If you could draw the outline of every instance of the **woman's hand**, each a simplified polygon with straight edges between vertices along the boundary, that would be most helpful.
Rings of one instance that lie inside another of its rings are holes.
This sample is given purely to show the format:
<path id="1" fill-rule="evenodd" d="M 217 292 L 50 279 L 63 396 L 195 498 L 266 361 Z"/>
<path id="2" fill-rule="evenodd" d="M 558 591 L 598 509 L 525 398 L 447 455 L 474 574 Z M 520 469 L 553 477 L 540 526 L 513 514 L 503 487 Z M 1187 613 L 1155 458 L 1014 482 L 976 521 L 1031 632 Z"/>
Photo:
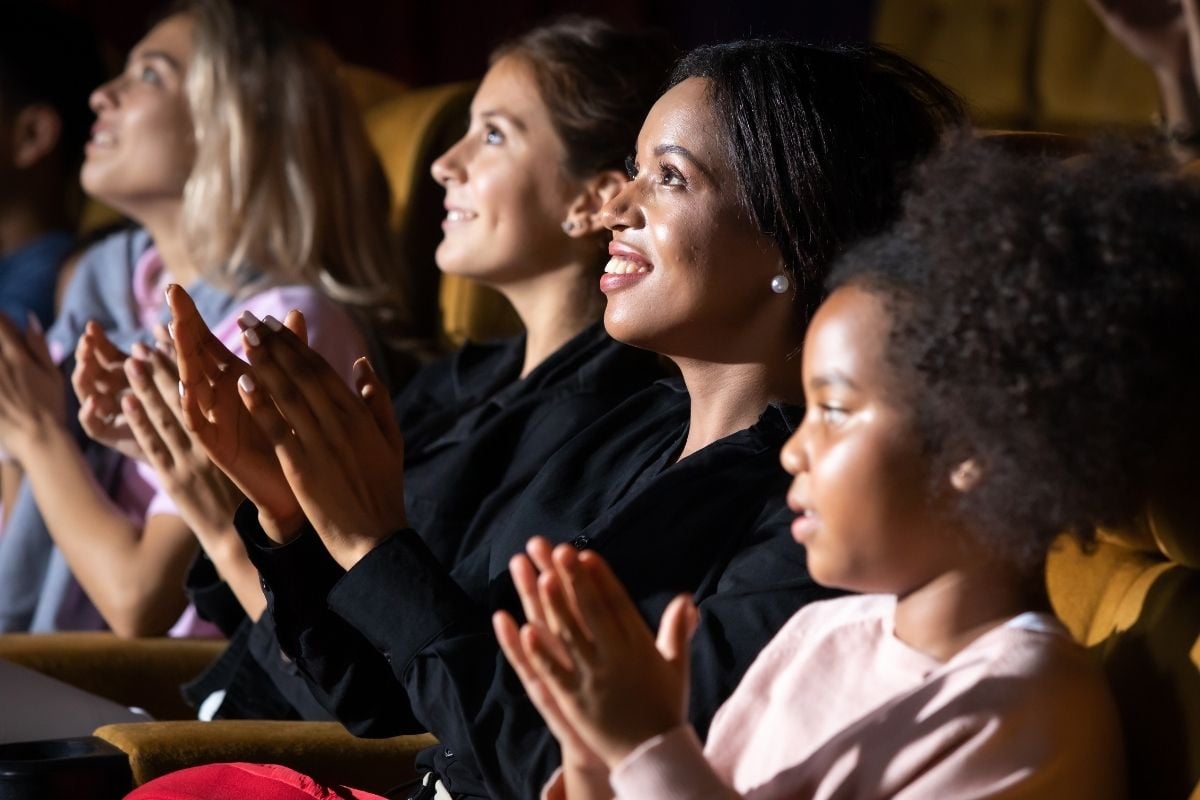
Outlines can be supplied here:
<path id="1" fill-rule="evenodd" d="M 392 533 L 407 526 L 403 487 L 403 444 L 386 390 L 364 357 L 354 364 L 356 390 L 349 389 L 334 369 L 293 332 L 269 316 L 262 323 L 250 324 L 243 333 L 247 355 L 255 371 L 238 379 L 242 399 L 254 422 L 274 447 L 285 476 L 304 513 L 335 560 L 347 570 Z"/>
<path id="2" fill-rule="evenodd" d="M 65 418 L 65 384 L 62 374 L 52 360 L 42 331 L 34 316 L 30 315 L 28 331 L 23 333 L 6 317 L 0 314 L 0 442 L 17 461 L 24 462 L 31 449 L 43 442 L 50 432 L 63 429 Z"/>
<path id="3" fill-rule="evenodd" d="M 240 378 L 250 379 L 250 367 L 226 348 L 205 325 L 191 299 L 181 287 L 170 285 L 166 296 L 172 313 L 172 339 L 175 344 L 182 418 L 185 426 L 195 437 L 210 458 L 257 507 L 263 529 L 273 540 L 282 543 L 291 539 L 303 525 L 303 513 L 284 475 L 272 445 L 255 424 L 239 397 L 237 385 Z"/>
<path id="4" fill-rule="evenodd" d="M 145 357 L 125 360 L 124 369 L 131 391 L 121 398 L 121 407 L 131 433 L 150 466 L 158 473 L 164 489 L 175 503 L 188 526 L 205 542 L 222 535 L 232 523 L 234 511 L 243 498 L 231 481 L 211 462 L 202 444 L 191 436 L 184 426 L 178 390 L 178 375 L 175 365 L 163 352 L 146 350 Z"/>
<path id="5" fill-rule="evenodd" d="M 560 545 L 549 558 L 542 556 L 543 569 L 535 584 L 542 622 L 527 622 L 515 643 L 509 619 L 500 618 L 496 626 L 518 674 L 531 673 L 553 701 L 553 711 L 580 741 L 611 769 L 644 742 L 685 722 L 690 638 L 698 621 L 698 612 L 687 595 L 675 598 L 664 613 L 656 642 L 630 598 L 602 558 L 591 552 L 578 553 L 568 545 Z M 517 577 L 524 566 L 513 577 L 526 609 L 534 602 L 528 576 Z M 548 548 L 545 542 L 531 542 L 531 553 Z"/>
<path id="6" fill-rule="evenodd" d="M 130 391 L 124 365 L 127 356 L 109 340 L 101 327 L 93 321 L 88 321 L 76 347 L 76 362 L 71 377 L 72 385 L 81 404 L 77 419 L 90 438 L 131 458 L 145 461 L 144 456 L 121 412 L 121 398 Z M 147 349 L 138 346 L 137 356 L 144 359 L 147 354 Z"/>

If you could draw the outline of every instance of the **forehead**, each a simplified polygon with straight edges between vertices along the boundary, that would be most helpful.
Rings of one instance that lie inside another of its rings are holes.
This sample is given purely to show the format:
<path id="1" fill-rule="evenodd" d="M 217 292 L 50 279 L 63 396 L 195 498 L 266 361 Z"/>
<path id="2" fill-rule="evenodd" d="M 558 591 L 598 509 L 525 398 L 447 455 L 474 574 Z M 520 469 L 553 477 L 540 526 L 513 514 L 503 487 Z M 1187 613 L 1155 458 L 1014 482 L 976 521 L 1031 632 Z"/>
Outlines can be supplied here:
<path id="1" fill-rule="evenodd" d="M 820 307 L 810 324 L 806 335 L 803 358 L 805 380 L 830 373 L 839 373 L 851 379 L 859 386 L 878 385 L 885 382 L 890 372 L 884 356 L 890 327 L 890 316 L 880 296 L 855 286 L 845 286 L 836 290 Z"/>
<path id="2" fill-rule="evenodd" d="M 193 35 L 195 24 L 194 19 L 188 14 L 176 14 L 167 18 L 153 27 L 147 34 L 133 49 L 130 56 L 135 58 L 149 52 L 162 52 L 174 57 L 182 64 L 190 63 L 193 47 Z"/>
<path id="3" fill-rule="evenodd" d="M 500 113 L 514 117 L 528 127 L 533 123 L 549 123 L 549 113 L 540 97 L 533 68 L 522 57 L 507 55 L 495 62 L 487 71 L 472 101 L 472 112 L 476 114 Z"/>
<path id="4" fill-rule="evenodd" d="M 663 144 L 682 146 L 710 166 L 722 164 L 726 160 L 724 144 L 719 135 L 719 127 L 708 95 L 709 83 L 708 79 L 692 77 L 680 82 L 661 96 L 651 109 L 640 131 L 638 143 L 639 151 L 651 151 Z"/>

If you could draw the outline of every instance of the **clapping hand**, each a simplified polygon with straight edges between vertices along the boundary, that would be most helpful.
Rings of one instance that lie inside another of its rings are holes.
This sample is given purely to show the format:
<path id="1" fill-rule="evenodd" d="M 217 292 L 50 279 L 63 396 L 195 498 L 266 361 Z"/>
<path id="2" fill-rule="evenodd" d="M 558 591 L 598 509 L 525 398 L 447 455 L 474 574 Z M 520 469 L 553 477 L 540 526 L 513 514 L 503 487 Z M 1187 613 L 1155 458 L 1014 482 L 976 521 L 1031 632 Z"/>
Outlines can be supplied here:
<path id="1" fill-rule="evenodd" d="M 591 551 L 579 553 L 566 544 L 551 551 L 545 540 L 533 539 L 529 546 L 530 557 L 516 556 L 509 565 L 528 620 L 519 630 L 511 615 L 498 611 L 494 620 L 497 636 L 506 655 L 566 753 L 592 754 L 611 770 L 643 742 L 685 723 L 690 638 L 698 622 L 698 612 L 688 595 L 677 596 L 664 612 L 656 641 L 627 593 L 603 559 Z"/>

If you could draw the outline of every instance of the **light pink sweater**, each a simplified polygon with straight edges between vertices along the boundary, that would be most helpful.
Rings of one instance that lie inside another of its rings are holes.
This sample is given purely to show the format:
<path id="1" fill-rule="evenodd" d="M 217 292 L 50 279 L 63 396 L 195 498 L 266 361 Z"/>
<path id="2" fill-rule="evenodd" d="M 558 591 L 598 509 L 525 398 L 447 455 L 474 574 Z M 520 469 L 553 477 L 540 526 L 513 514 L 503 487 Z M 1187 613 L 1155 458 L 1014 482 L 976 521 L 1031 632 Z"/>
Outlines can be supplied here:
<path id="1" fill-rule="evenodd" d="M 714 720 L 704 751 L 690 727 L 682 727 L 642 744 L 610 777 L 618 798 L 666 800 L 842 798 L 1122 798 L 1126 793 L 1123 755 L 1115 707 L 1100 671 L 1057 621 L 1047 615 L 1025 614 L 989 631 L 944 664 L 907 646 L 893 635 L 894 596 L 855 596 L 812 604 L 798 612 L 764 650 Z"/>

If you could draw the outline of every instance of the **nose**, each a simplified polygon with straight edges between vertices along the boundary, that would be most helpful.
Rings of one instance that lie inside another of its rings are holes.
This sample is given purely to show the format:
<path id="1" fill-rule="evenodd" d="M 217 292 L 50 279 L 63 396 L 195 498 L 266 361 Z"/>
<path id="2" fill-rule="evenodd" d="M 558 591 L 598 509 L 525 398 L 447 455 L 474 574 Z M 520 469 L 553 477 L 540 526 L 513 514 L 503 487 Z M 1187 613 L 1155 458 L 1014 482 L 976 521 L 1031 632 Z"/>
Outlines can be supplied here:
<path id="1" fill-rule="evenodd" d="M 464 167 L 464 150 L 468 136 L 464 135 L 447 150 L 435 160 L 431 166 L 431 173 L 434 179 L 439 185 L 446 187 L 452 183 L 463 183 L 466 178 L 466 171 Z"/>
<path id="2" fill-rule="evenodd" d="M 804 439 L 807 424 L 806 420 L 789 438 L 785 443 L 780 454 L 780 463 L 789 475 L 797 476 L 807 471 L 808 465 Z"/>
<path id="3" fill-rule="evenodd" d="M 607 201 L 601 209 L 599 218 L 601 223 L 610 230 L 615 231 L 631 228 L 641 228 L 644 224 L 644 219 L 637 201 L 637 180 L 631 180 L 623 185 L 619 192 Z"/>
<path id="4" fill-rule="evenodd" d="M 116 107 L 118 103 L 117 96 L 117 90 L 118 84 L 123 78 L 119 76 L 95 88 L 89 97 L 89 107 L 97 114 Z"/>

